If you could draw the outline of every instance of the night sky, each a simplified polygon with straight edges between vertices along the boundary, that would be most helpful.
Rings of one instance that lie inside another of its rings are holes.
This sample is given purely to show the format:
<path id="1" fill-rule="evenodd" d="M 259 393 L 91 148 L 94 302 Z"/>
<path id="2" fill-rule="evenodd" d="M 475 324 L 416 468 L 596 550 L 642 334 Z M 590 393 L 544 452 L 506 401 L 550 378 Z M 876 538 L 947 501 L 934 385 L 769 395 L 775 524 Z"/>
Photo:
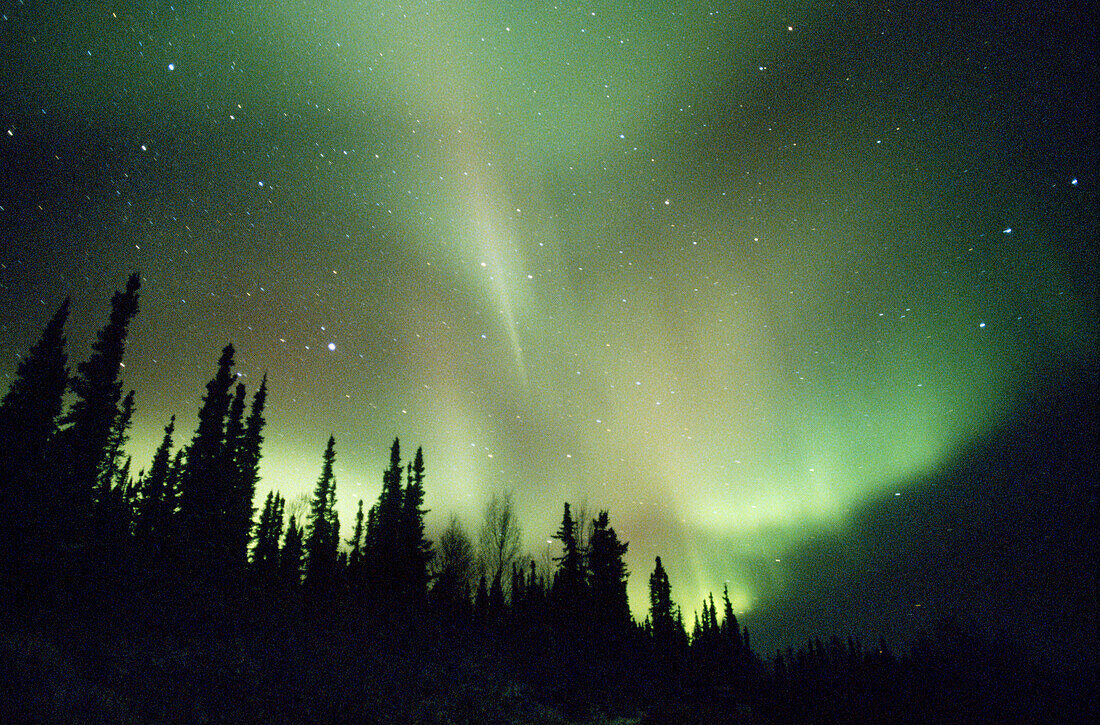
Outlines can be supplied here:
<path id="1" fill-rule="evenodd" d="M 337 504 L 347 529 L 358 499 L 375 500 L 392 438 L 425 450 L 430 530 L 439 531 L 453 511 L 472 529 L 490 492 L 514 490 L 528 551 L 542 557 L 566 502 L 604 510 L 629 546 L 631 604 L 642 616 L 653 555 L 661 555 L 686 615 L 727 581 L 736 610 L 750 620 L 816 593 L 842 570 L 858 572 L 858 542 L 880 541 L 897 511 L 928 512 L 928 483 L 1015 420 L 1023 400 L 1066 369 L 1095 369 L 1097 196 L 1095 17 L 939 3 L 609 2 L 144 2 L 0 3 L 0 374 L 6 382 L 65 294 L 73 296 L 69 359 L 80 361 L 130 270 L 142 272 L 141 311 L 131 331 L 123 383 L 138 392 L 131 451 L 144 468 L 171 413 L 186 439 L 223 344 L 232 340 L 246 385 L 269 375 L 268 425 L 259 496 L 276 487 L 290 499 L 313 489 L 328 434 L 337 437 Z"/>

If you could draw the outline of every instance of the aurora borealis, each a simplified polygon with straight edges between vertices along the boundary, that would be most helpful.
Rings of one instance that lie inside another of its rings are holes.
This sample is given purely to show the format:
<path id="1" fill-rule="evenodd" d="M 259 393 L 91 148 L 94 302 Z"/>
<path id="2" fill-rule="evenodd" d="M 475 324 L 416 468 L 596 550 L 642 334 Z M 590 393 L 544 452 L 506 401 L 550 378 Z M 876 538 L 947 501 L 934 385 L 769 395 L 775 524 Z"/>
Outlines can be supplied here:
<path id="1" fill-rule="evenodd" d="M 820 534 L 850 530 L 853 509 L 872 498 L 898 494 L 1002 423 L 1038 374 L 1096 362 L 1095 276 L 1088 260 L 1097 239 L 1093 21 L 1046 8 L 1029 13 L 932 4 L 682 3 L 590 2 L 3 3 L 0 19 L 0 375 L 9 376 L 64 295 L 73 295 L 69 360 L 83 359 L 113 291 L 133 269 L 143 273 L 142 308 L 131 334 L 123 380 L 138 393 L 131 447 L 137 469 L 145 465 L 171 413 L 187 436 L 222 346 L 232 340 L 246 384 L 269 375 L 268 423 L 260 495 L 275 487 L 291 498 L 311 490 L 330 431 L 337 440 L 337 497 L 343 522 L 351 522 L 358 498 L 374 499 L 393 436 L 426 452 L 429 525 L 441 528 L 455 511 L 471 530 L 489 493 L 513 489 L 529 552 L 540 557 L 567 501 L 604 510 L 629 547 L 631 604 L 641 616 L 653 555 L 661 555 L 684 612 L 725 582 L 743 614 L 791 596 L 788 554 Z"/>

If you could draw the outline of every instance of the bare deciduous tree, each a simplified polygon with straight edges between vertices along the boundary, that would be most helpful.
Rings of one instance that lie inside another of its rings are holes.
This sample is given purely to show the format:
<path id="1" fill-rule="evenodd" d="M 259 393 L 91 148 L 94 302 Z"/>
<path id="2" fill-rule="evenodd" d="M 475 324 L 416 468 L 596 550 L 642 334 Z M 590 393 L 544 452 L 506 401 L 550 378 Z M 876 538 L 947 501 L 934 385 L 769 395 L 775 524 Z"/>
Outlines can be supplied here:
<path id="1" fill-rule="evenodd" d="M 452 514 L 447 527 L 440 535 L 436 553 L 433 563 L 433 573 L 438 585 L 456 592 L 468 593 L 474 582 L 475 574 L 475 555 L 473 545 L 457 515 Z"/>
<path id="2" fill-rule="evenodd" d="M 491 580 L 497 577 L 502 577 L 519 553 L 522 536 L 515 512 L 512 493 L 493 494 L 486 505 L 479 535 L 479 554 L 486 576 Z"/>

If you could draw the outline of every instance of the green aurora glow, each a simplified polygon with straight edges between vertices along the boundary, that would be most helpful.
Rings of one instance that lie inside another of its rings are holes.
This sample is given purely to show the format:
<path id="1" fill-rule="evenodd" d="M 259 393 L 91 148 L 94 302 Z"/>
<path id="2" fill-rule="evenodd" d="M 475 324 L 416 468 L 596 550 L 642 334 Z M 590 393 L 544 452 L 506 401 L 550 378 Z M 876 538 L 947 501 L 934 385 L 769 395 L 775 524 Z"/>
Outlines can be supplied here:
<path id="1" fill-rule="evenodd" d="M 742 613 L 782 593 L 785 552 L 816 532 L 844 528 L 853 505 L 925 474 L 1002 420 L 1036 371 L 1095 354 L 1094 288 L 1073 253 L 1095 236 L 1094 152 L 1071 146 L 1050 156 L 1035 125 L 1078 58 L 1038 95 L 1035 70 L 1013 65 L 1015 36 L 975 12 L 807 9 L 807 4 L 615 2 L 581 3 L 412 2 L 180 3 L 11 6 L 0 25 L 3 165 L 20 183 L 3 190 L 2 349 L 8 376 L 64 293 L 76 298 L 69 356 L 82 360 L 112 290 L 131 268 L 144 273 L 142 308 L 129 346 L 125 379 L 138 393 L 132 450 L 141 468 L 172 412 L 188 432 L 222 344 L 232 340 L 247 383 L 268 372 L 271 391 L 262 483 L 293 497 L 312 488 L 329 431 L 338 440 L 338 506 L 346 524 L 358 498 L 374 499 L 392 436 L 425 449 L 432 526 L 457 511 L 471 528 L 489 491 L 514 489 L 530 551 L 540 556 L 567 500 L 611 512 L 612 523 L 630 544 L 631 601 L 640 616 L 653 555 L 661 554 L 685 611 L 726 580 Z"/>

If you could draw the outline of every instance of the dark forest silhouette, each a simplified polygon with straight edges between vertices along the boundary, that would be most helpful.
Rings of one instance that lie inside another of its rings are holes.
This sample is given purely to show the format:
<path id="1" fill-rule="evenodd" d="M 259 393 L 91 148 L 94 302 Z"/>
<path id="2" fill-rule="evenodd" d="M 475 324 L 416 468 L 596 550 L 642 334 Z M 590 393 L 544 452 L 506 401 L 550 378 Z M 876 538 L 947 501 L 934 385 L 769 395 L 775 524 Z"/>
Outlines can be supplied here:
<path id="1" fill-rule="evenodd" d="M 140 279 L 135 273 L 112 299 L 110 319 L 99 331 L 90 357 L 71 372 L 65 351 L 69 300 L 64 300 L 18 368 L 0 407 L 0 558 L 3 605 L 17 616 L 2 645 L 6 661 L 0 709 L 28 720 L 175 720 L 407 722 L 555 722 L 629 714 L 653 722 L 842 721 L 1058 719 L 1085 711 L 1042 701 L 1015 651 L 949 619 L 903 652 L 849 637 L 814 638 L 798 648 L 762 656 L 738 621 L 727 591 L 700 602 L 689 628 L 659 556 L 649 576 L 649 614 L 641 623 L 633 619 L 627 598 L 626 542 L 620 540 L 607 511 L 580 521 L 566 502 L 555 537 L 561 550 L 548 566 L 522 556 L 511 497 L 492 497 L 475 543 L 454 518 L 435 543 L 425 537 L 424 493 L 431 479 L 421 448 L 408 461 L 395 438 L 376 502 L 359 501 L 350 539 L 343 540 L 335 506 L 337 442 L 329 436 L 308 508 L 293 511 L 277 490 L 253 508 L 263 444 L 267 378 L 251 394 L 233 371 L 235 349 L 226 344 L 201 402 L 196 431 L 181 447 L 174 416 L 166 422 L 163 440 L 144 469 L 124 454 L 136 399 L 119 378 L 128 329 L 138 310 Z"/>

